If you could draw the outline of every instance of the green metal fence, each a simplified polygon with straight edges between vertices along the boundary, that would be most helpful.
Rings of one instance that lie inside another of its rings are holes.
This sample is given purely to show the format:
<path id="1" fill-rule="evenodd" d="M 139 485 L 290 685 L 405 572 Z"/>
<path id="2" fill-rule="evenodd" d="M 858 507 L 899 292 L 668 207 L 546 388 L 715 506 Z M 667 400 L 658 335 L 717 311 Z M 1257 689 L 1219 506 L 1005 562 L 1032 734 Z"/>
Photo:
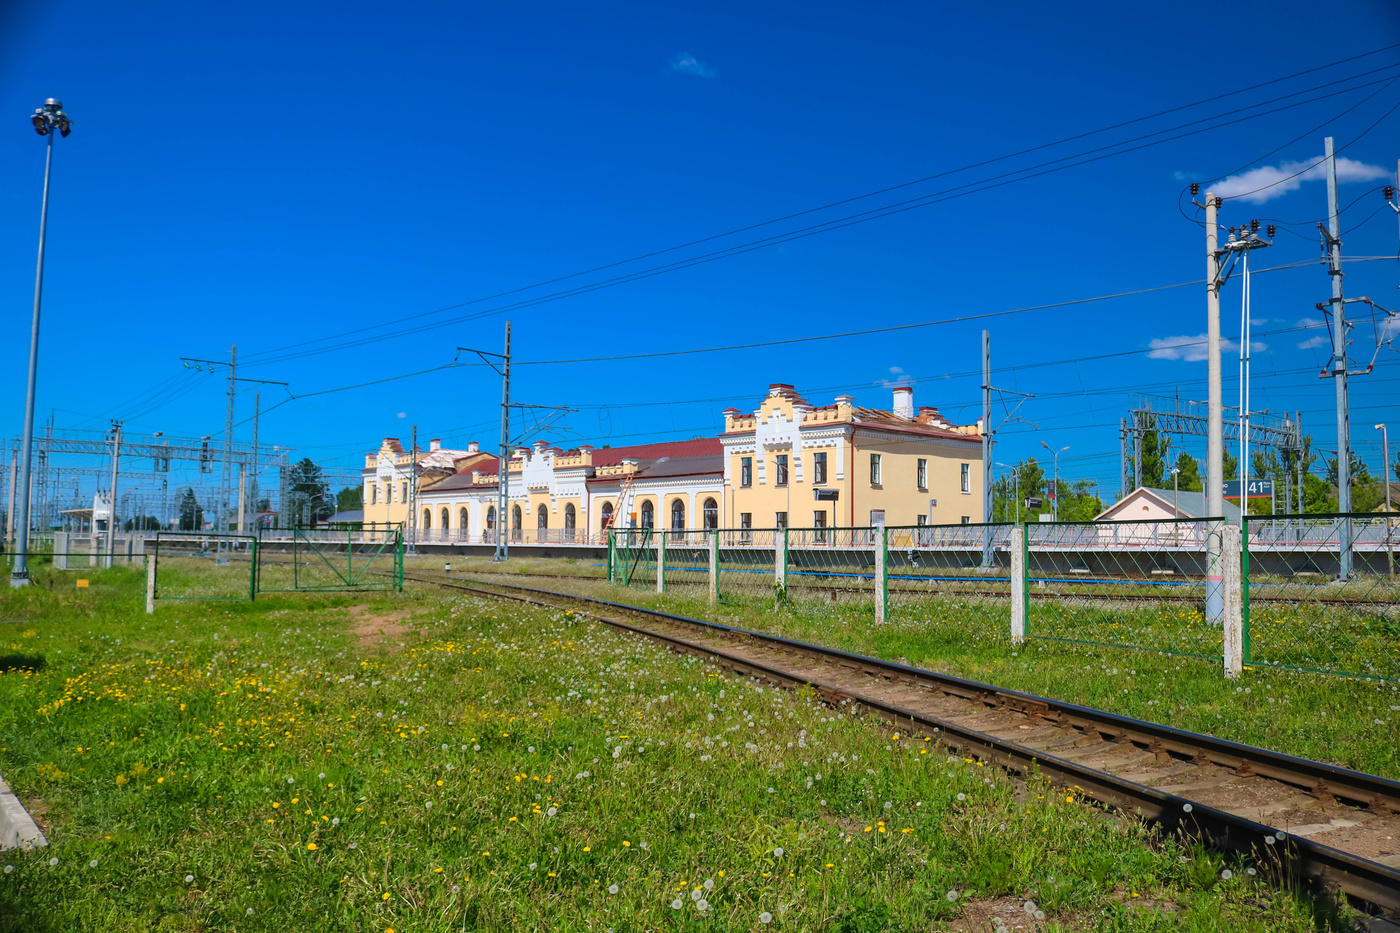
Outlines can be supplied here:
<path id="1" fill-rule="evenodd" d="M 258 591 L 266 593 L 387 589 L 403 590 L 404 535 L 402 523 L 334 523 L 290 529 L 288 538 L 264 542 L 259 550 Z"/>
<path id="2" fill-rule="evenodd" d="M 1322 514 L 1246 517 L 1244 539 L 1247 583 L 1245 663 L 1257 667 L 1277 667 L 1375 679 L 1400 680 L 1400 585 L 1394 571 L 1395 552 L 1400 543 L 1400 516 L 1378 513 Z"/>
<path id="3" fill-rule="evenodd" d="M 1207 520 L 1190 519 L 1118 522 L 1027 523 L 1025 538 L 1026 633 L 1029 638 L 1144 650 L 1209 659 L 1223 659 L 1223 618 L 1208 619 L 1206 603 L 1211 574 L 1211 550 L 1221 548 L 1223 519 Z"/>
<path id="4" fill-rule="evenodd" d="M 980 637 L 1008 638 L 1010 631 L 1013 568 L 1015 564 L 1011 551 L 1014 523 L 898 526 L 884 528 L 886 616 L 890 621 L 942 627 Z"/>
<path id="5" fill-rule="evenodd" d="M 190 532 L 158 532 L 149 548 L 151 599 L 156 600 L 250 601 L 255 599 L 258 591 L 259 550 L 257 537 L 249 535 L 201 534 Z"/>

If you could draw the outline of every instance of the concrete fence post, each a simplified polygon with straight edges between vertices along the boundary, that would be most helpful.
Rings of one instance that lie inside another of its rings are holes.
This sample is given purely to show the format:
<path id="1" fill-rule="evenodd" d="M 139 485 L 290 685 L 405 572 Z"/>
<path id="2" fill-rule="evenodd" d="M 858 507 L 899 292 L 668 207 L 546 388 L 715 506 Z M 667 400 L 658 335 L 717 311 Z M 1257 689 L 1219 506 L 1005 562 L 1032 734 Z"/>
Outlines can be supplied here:
<path id="1" fill-rule="evenodd" d="M 656 566 L 656 592 L 664 595 L 665 589 L 666 538 L 666 531 L 657 531 L 656 536 L 657 541 L 656 550 L 657 561 Z"/>
<path id="2" fill-rule="evenodd" d="M 887 585 L 887 534 L 884 526 L 878 526 L 874 542 L 875 550 L 875 618 L 876 624 L 882 624 L 886 621 L 887 615 L 888 590 Z"/>
<path id="3" fill-rule="evenodd" d="M 1240 676 L 1243 666 L 1243 580 L 1241 570 L 1241 529 L 1236 525 L 1224 520 L 1220 523 L 1221 545 L 1221 571 L 1224 594 L 1223 631 L 1223 655 L 1224 673 L 1227 678 L 1234 679 Z"/>
<path id="4" fill-rule="evenodd" d="M 780 603 L 786 600 L 787 551 L 788 539 L 787 530 L 783 528 L 775 531 L 775 577 L 774 581 L 775 603 Z"/>
<path id="5" fill-rule="evenodd" d="M 616 584 L 616 561 L 615 534 L 610 529 L 607 533 L 607 581 L 611 584 Z"/>
<path id="6" fill-rule="evenodd" d="M 1022 644 L 1026 639 L 1027 588 L 1026 528 L 1019 525 L 1011 530 L 1009 547 L 1011 562 L 1011 608 L 1010 615 L 1012 644 L 1017 645 Z"/>
<path id="7" fill-rule="evenodd" d="M 712 604 L 718 600 L 718 563 L 719 541 L 719 531 L 715 529 L 710 531 L 709 540 L 709 600 Z"/>
<path id="8" fill-rule="evenodd" d="M 146 559 L 147 570 L 146 591 L 146 614 L 153 614 L 155 609 L 156 576 L 158 549 L 156 554 L 148 555 Z"/>

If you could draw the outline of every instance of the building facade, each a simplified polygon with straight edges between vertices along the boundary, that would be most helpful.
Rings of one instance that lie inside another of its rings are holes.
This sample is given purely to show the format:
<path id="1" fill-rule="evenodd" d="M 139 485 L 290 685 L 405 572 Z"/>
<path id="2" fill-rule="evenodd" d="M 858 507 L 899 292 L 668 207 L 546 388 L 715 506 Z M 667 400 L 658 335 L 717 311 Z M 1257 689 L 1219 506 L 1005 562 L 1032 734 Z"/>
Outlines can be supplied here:
<path id="1" fill-rule="evenodd" d="M 511 541 L 522 543 L 600 543 L 610 528 L 685 530 L 716 528 L 827 528 L 980 522 L 982 504 L 981 425 L 951 425 L 933 408 L 914 409 L 911 387 L 896 387 L 891 411 L 861 407 L 845 394 L 826 407 L 805 401 L 790 384 L 773 384 L 761 404 L 748 415 L 732 408 L 724 411 L 725 432 L 717 437 L 613 448 L 582 445 L 568 451 L 542 441 L 514 450 L 509 460 L 506 515 L 498 515 L 499 460 L 472 443 L 466 452 L 433 449 L 418 465 L 416 492 L 412 483 L 412 458 L 391 438 L 366 460 L 365 521 L 404 521 L 412 506 L 417 539 L 493 543 L 499 530 L 508 529 Z"/>
<path id="2" fill-rule="evenodd" d="M 726 527 L 774 528 L 779 527 L 825 528 L 982 522 L 982 424 L 954 425 L 942 418 L 934 407 L 913 408 L 913 387 L 895 387 L 892 410 L 859 407 L 850 395 L 837 396 L 832 405 L 818 407 L 803 399 L 791 385 L 774 383 L 760 406 L 746 415 L 733 408 L 724 411 L 726 430 L 720 439 L 725 451 Z"/>

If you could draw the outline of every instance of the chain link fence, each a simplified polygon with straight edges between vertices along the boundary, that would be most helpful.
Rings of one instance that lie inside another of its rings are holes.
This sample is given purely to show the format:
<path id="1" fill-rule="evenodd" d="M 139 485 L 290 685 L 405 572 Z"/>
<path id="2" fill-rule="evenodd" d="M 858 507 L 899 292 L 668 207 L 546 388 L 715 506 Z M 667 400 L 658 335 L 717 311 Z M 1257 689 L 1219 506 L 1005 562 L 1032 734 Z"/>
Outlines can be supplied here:
<path id="1" fill-rule="evenodd" d="M 1258 667 L 1277 667 L 1373 679 L 1400 680 L 1400 584 L 1395 575 L 1395 551 L 1400 542 L 1400 516 L 1381 513 L 1248 517 L 1245 521 L 1245 553 L 1247 564 L 1246 663 Z"/>
<path id="2" fill-rule="evenodd" d="M 258 591 L 258 540 L 255 536 L 159 532 L 150 544 L 149 552 L 148 597 L 151 603 L 165 600 L 246 601 L 255 599 Z"/>

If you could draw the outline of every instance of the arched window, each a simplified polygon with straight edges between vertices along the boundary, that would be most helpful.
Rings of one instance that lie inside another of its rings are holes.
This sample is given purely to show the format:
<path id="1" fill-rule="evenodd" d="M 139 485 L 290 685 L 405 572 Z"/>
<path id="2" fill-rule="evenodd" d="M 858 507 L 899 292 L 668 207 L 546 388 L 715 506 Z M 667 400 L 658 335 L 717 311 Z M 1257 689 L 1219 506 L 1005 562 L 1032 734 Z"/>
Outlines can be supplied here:
<path id="1" fill-rule="evenodd" d="M 432 522 L 432 514 L 430 509 L 426 508 L 422 510 L 422 530 L 427 531 L 431 530 Z"/>
<path id="2" fill-rule="evenodd" d="M 654 509 L 650 500 L 645 500 L 641 506 L 641 527 L 646 528 L 652 528 L 655 526 L 654 515 Z"/>
<path id="3" fill-rule="evenodd" d="M 573 541 L 576 528 L 576 510 L 574 505 L 571 503 L 566 505 L 564 516 L 565 539 L 569 541 Z"/>
<path id="4" fill-rule="evenodd" d="M 672 530 L 683 530 L 685 527 L 685 505 L 682 499 L 675 499 L 671 504 L 670 526 Z"/>
<path id="5" fill-rule="evenodd" d="M 601 508 L 601 513 L 600 530 L 607 530 L 613 525 L 614 509 L 612 502 L 604 502 Z"/>
<path id="6" fill-rule="evenodd" d="M 440 519 L 440 527 L 445 536 L 450 528 L 450 509 L 444 506 L 441 510 Z"/>
<path id="7" fill-rule="evenodd" d="M 523 515 L 521 505 L 515 505 L 512 510 L 511 541 L 520 541 L 523 539 L 522 528 Z"/>
<path id="8" fill-rule="evenodd" d="M 497 520 L 497 514 L 495 506 L 492 506 L 488 508 L 486 516 L 486 527 L 487 531 L 492 531 L 496 528 Z"/>
<path id="9" fill-rule="evenodd" d="M 469 533 L 468 509 L 464 506 L 459 509 L 459 520 L 457 532 L 459 538 L 466 538 Z"/>
<path id="10" fill-rule="evenodd" d="M 372 484 L 370 488 L 370 501 L 371 505 L 376 505 L 378 502 L 378 488 L 377 484 Z"/>
<path id="11" fill-rule="evenodd" d="M 713 498 L 707 498 L 703 505 L 703 528 L 708 529 L 718 529 L 719 513 L 717 503 Z"/>
<path id="12" fill-rule="evenodd" d="M 537 530 L 546 530 L 548 527 L 548 510 L 546 505 L 542 504 L 537 508 Z"/>

